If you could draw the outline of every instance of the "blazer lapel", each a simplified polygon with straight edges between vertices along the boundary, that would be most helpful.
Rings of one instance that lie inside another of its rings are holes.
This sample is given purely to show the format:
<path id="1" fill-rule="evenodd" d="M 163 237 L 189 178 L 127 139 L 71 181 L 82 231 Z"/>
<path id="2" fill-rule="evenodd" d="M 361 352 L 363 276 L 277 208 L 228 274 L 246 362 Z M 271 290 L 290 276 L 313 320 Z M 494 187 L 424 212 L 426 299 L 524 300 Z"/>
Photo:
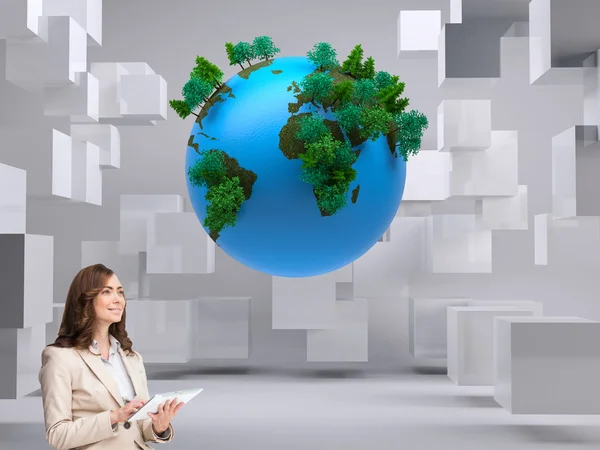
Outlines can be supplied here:
<path id="1" fill-rule="evenodd" d="M 101 382 L 104 384 L 114 399 L 118 402 L 120 406 L 124 406 L 124 402 L 121 396 L 117 383 L 105 367 L 100 356 L 93 355 L 90 351 L 77 349 L 77 350 L 84 361 Z"/>
<path id="2" fill-rule="evenodd" d="M 131 362 L 131 358 L 127 356 L 119 345 L 118 352 L 120 353 L 123 364 L 129 376 L 135 391 L 136 396 L 139 396 L 143 391 L 141 384 L 141 381 L 139 376 L 139 372 L 135 370 L 132 366 Z"/>

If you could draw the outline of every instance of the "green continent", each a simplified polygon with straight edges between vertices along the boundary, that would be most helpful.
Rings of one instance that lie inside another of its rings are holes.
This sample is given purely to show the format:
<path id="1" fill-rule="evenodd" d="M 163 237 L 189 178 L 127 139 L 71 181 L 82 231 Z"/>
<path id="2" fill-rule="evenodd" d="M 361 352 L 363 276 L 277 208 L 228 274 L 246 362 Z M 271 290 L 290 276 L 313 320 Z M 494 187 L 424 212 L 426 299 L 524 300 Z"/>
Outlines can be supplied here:
<path id="1" fill-rule="evenodd" d="M 248 79 L 249 77 L 253 72 L 258 70 L 262 68 L 270 66 L 273 62 L 275 60 L 271 59 L 268 59 L 270 60 L 265 60 L 259 63 L 256 63 L 238 72 L 238 76 L 239 76 L 244 79 Z"/>
<path id="2" fill-rule="evenodd" d="M 360 189 L 360 185 L 357 185 L 356 188 L 353 189 L 352 194 L 351 200 L 354 205 L 357 201 Z"/>
<path id="3" fill-rule="evenodd" d="M 222 102 L 226 100 L 225 95 L 231 98 L 235 98 L 231 88 L 225 84 L 223 84 L 222 87 L 215 91 L 210 98 L 210 102 L 206 102 L 201 109 L 195 122 L 199 124 L 200 129 L 204 128 L 202 125 L 202 120 L 207 116 L 211 108 L 218 102 Z"/>
<path id="4" fill-rule="evenodd" d="M 198 153 L 204 157 L 195 162 L 188 170 L 188 176 L 191 184 L 196 187 L 204 186 L 208 188 L 206 198 L 209 203 L 206 209 L 206 217 L 202 225 L 209 230 L 209 236 L 216 242 L 223 228 L 236 225 L 237 215 L 241 208 L 242 204 L 250 198 L 252 193 L 252 188 L 257 179 L 256 173 L 241 167 L 236 159 L 231 157 L 225 152 L 219 149 L 212 149 Z"/>

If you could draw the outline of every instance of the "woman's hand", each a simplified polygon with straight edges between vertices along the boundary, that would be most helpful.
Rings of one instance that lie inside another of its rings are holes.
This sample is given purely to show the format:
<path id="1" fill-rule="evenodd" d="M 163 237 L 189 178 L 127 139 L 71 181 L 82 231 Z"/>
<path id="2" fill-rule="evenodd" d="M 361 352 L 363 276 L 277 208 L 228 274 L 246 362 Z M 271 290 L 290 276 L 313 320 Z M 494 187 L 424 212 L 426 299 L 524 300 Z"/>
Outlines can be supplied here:
<path id="1" fill-rule="evenodd" d="M 145 403 L 145 401 L 135 400 L 128 403 L 120 409 L 111 411 L 110 416 L 111 424 L 120 423 L 124 422 L 131 416 L 141 408 Z"/>
<path id="2" fill-rule="evenodd" d="M 154 431 L 157 435 L 164 433 L 169 427 L 170 423 L 172 419 L 183 406 L 184 402 L 177 403 L 177 397 L 171 401 L 167 401 L 163 404 L 159 405 L 157 413 L 147 413 L 151 418 Z"/>

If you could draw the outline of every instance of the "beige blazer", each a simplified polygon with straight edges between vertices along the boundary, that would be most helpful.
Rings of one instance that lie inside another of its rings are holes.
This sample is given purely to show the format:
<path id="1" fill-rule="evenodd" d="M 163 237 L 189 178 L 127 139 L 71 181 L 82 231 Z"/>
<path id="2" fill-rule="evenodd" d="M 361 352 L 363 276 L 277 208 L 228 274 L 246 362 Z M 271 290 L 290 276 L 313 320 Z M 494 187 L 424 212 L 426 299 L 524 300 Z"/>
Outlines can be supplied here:
<path id="1" fill-rule="evenodd" d="M 131 423 L 130 429 L 125 429 L 121 422 L 114 431 L 110 422 L 110 410 L 116 410 L 124 405 L 117 383 L 105 367 L 99 355 L 95 355 L 88 350 L 79 350 L 71 348 L 46 347 L 42 353 L 42 366 L 38 376 L 41 385 L 46 433 L 46 439 L 55 450 L 87 449 L 100 450 L 127 450 L 152 449 L 146 442 L 162 443 L 171 441 L 174 436 L 174 429 L 170 425 L 170 437 L 161 440 L 153 431 L 151 419 Z M 119 351 L 136 393 L 135 400 L 148 401 L 149 397 L 146 374 L 142 358 L 136 351 L 133 356 L 126 356 L 124 351 L 119 347 Z"/>

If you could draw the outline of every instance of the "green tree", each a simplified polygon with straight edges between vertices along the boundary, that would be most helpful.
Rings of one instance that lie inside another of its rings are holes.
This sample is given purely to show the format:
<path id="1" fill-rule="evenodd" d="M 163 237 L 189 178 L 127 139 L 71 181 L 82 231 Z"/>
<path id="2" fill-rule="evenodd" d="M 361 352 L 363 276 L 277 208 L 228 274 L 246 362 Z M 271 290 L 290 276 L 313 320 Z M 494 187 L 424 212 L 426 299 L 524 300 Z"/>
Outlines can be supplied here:
<path id="1" fill-rule="evenodd" d="M 377 101 L 377 89 L 374 81 L 370 79 L 358 79 L 354 84 L 353 100 L 359 105 L 369 106 Z"/>
<path id="2" fill-rule="evenodd" d="M 250 43 L 242 41 L 237 43 L 234 47 L 233 51 L 234 59 L 236 63 L 240 63 L 245 60 L 251 67 L 252 65 L 250 61 L 256 57 L 255 53 L 254 48 Z"/>
<path id="3" fill-rule="evenodd" d="M 236 225 L 237 215 L 245 199 L 243 188 L 240 183 L 240 179 L 236 176 L 225 180 L 219 184 L 209 188 L 205 198 L 209 203 L 206 209 L 207 214 L 203 223 L 204 227 L 209 229 L 211 235 L 218 235 L 225 227 L 229 226 L 233 227 Z"/>
<path id="4" fill-rule="evenodd" d="M 231 66 L 237 64 L 239 64 L 242 69 L 243 69 L 243 67 L 240 62 L 235 59 L 234 50 L 234 46 L 232 42 L 225 42 L 225 47 L 230 67 Z"/>
<path id="5" fill-rule="evenodd" d="M 255 57 L 257 57 L 261 60 L 267 60 L 273 57 L 280 52 L 279 48 L 275 47 L 271 37 L 267 36 L 259 36 L 254 38 L 252 45 L 254 51 Z"/>
<path id="6" fill-rule="evenodd" d="M 183 100 L 176 100 L 174 99 L 169 101 L 169 104 L 174 111 L 176 112 L 179 117 L 183 119 L 187 118 L 191 114 L 193 114 L 197 116 L 199 115 L 191 111 L 187 103 Z"/>
<path id="7" fill-rule="evenodd" d="M 182 95 L 184 98 L 186 103 L 191 111 L 194 111 L 203 101 L 211 103 L 210 96 L 214 89 L 212 84 L 199 78 L 192 78 L 187 81 L 182 90 Z"/>
<path id="8" fill-rule="evenodd" d="M 193 187 L 198 187 L 206 186 L 210 188 L 224 181 L 226 174 L 226 169 L 224 155 L 225 152 L 219 149 L 212 149 L 200 152 L 201 158 L 196 160 L 196 161 L 188 170 L 188 178 Z"/>
<path id="9" fill-rule="evenodd" d="M 393 119 L 393 115 L 380 106 L 376 106 L 368 109 L 363 109 L 361 115 L 361 137 L 370 139 L 373 141 L 377 140 L 380 134 L 388 134 L 390 127 L 390 123 Z"/>
<path id="10" fill-rule="evenodd" d="M 364 64 L 363 69 L 362 67 L 361 77 L 364 79 L 373 79 L 375 76 L 375 62 L 373 58 L 372 57 L 368 57 Z"/>
<path id="11" fill-rule="evenodd" d="M 378 90 L 384 89 L 385 88 L 393 84 L 394 84 L 391 74 L 385 71 L 379 71 L 375 74 L 374 79 L 375 83 Z"/>
<path id="12" fill-rule="evenodd" d="M 306 144 L 309 144 L 317 141 L 324 135 L 331 132 L 324 123 L 323 117 L 314 113 L 312 115 L 302 116 L 299 121 L 300 130 L 296 134 L 296 138 L 302 141 Z"/>
<path id="13" fill-rule="evenodd" d="M 317 199 L 317 204 L 320 210 L 328 215 L 333 215 L 347 206 L 347 187 L 343 184 L 336 184 L 332 185 L 327 185 L 315 187 L 315 196 Z"/>
<path id="14" fill-rule="evenodd" d="M 333 86 L 332 99 L 331 105 L 335 104 L 338 100 L 342 103 L 345 103 L 351 100 L 352 98 L 354 87 L 354 83 L 350 80 L 345 80 L 339 83 L 338 83 Z"/>
<path id="15" fill-rule="evenodd" d="M 428 128 L 428 120 L 425 115 L 416 110 L 410 110 L 412 111 L 399 113 L 392 118 L 396 127 L 388 133 L 391 134 L 398 131 L 396 146 L 406 162 L 409 155 L 415 155 L 419 152 L 424 131 Z"/>
<path id="16" fill-rule="evenodd" d="M 307 53 L 307 57 L 309 61 L 316 65 L 318 69 L 327 70 L 331 69 L 339 65 L 337 58 L 337 53 L 335 49 L 329 43 L 325 42 L 320 42 L 315 44 L 311 50 Z"/>
<path id="17" fill-rule="evenodd" d="M 334 115 L 340 126 L 346 133 L 350 133 L 354 129 L 360 125 L 361 114 L 362 108 L 358 106 L 351 103 L 345 104 L 334 112 Z"/>
<path id="18" fill-rule="evenodd" d="M 361 44 L 357 44 L 351 51 L 349 55 L 342 65 L 342 72 L 348 73 L 356 78 L 360 78 L 361 73 L 363 68 L 363 56 L 364 52 L 362 48 Z"/>
<path id="19" fill-rule="evenodd" d="M 312 102 L 316 101 L 321 102 L 329 96 L 333 87 L 333 79 L 328 73 L 315 73 L 311 75 L 304 77 L 300 84 L 303 94 L 310 97 Z"/>
<path id="20" fill-rule="evenodd" d="M 190 78 L 199 78 L 206 81 L 211 83 L 217 88 L 222 88 L 222 80 L 224 73 L 214 64 L 205 58 L 198 56 L 196 58 L 196 65 L 190 74 Z"/>
<path id="21" fill-rule="evenodd" d="M 299 155 L 301 160 L 303 161 L 303 165 L 300 169 L 307 168 L 313 168 L 322 165 L 327 167 L 331 167 L 335 160 L 335 153 L 343 143 L 333 138 L 332 133 L 327 133 L 318 140 L 305 146 L 306 152 Z"/>
<path id="22" fill-rule="evenodd" d="M 403 93 L 405 86 L 405 82 L 399 82 L 397 76 L 395 76 L 391 78 L 394 83 L 380 90 L 377 95 L 380 101 L 386 110 L 387 111 L 393 114 L 399 114 L 409 105 L 409 98 L 397 98 Z"/>

